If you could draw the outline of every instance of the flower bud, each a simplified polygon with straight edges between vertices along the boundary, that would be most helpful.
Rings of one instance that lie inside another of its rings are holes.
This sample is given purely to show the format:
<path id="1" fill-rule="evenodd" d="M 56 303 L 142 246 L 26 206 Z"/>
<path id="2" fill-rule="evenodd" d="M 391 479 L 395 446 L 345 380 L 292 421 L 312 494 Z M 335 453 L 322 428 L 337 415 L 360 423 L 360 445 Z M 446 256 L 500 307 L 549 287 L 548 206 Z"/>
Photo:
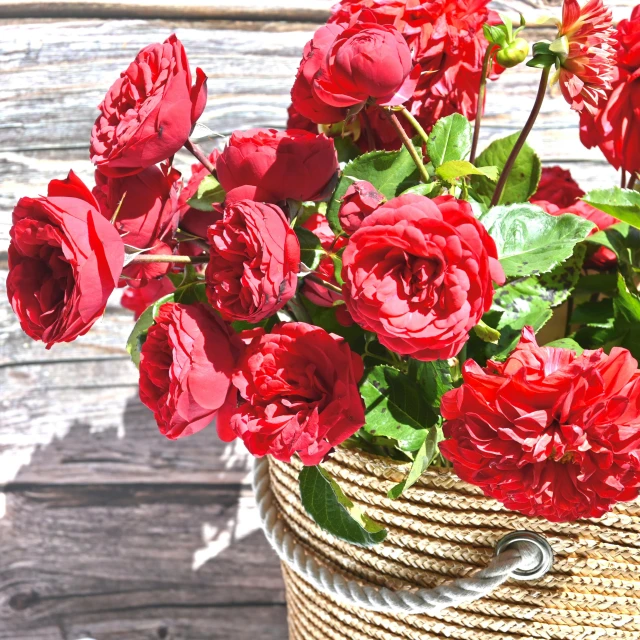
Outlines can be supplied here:
<path id="1" fill-rule="evenodd" d="M 344 231 L 348 234 L 353 234 L 361 225 L 364 219 L 386 201 L 383 195 L 378 192 L 373 185 L 366 181 L 362 180 L 353 183 L 348 189 L 342 199 L 342 203 L 339 213 L 339 217 L 340 223 Z"/>
<path id="2" fill-rule="evenodd" d="M 513 42 L 509 43 L 498 51 L 496 55 L 496 61 L 502 66 L 506 68 L 512 68 L 523 62 L 526 58 L 529 52 L 529 44 L 524 38 L 516 38 Z"/>

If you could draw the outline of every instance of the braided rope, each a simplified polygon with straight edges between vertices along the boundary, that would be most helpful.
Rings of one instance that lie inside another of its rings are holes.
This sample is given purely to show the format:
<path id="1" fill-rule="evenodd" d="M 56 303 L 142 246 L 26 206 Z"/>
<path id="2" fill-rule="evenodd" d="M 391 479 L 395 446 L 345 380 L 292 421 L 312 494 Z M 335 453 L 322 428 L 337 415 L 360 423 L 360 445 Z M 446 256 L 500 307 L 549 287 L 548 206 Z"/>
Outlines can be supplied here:
<path id="1" fill-rule="evenodd" d="M 267 539 L 280 558 L 311 585 L 342 601 L 369 610 L 379 612 L 432 615 L 445 609 L 482 598 L 501 585 L 517 572 L 534 574 L 541 563 L 541 549 L 529 540 L 518 540 L 497 552 L 488 565 L 474 574 L 431 589 L 420 589 L 412 591 L 363 586 L 353 580 L 348 580 L 316 562 L 312 556 L 308 555 L 279 517 L 279 510 L 270 483 L 268 457 L 256 459 L 255 463 L 253 485 L 262 525 Z M 538 571 L 534 577 L 541 576 Z"/>

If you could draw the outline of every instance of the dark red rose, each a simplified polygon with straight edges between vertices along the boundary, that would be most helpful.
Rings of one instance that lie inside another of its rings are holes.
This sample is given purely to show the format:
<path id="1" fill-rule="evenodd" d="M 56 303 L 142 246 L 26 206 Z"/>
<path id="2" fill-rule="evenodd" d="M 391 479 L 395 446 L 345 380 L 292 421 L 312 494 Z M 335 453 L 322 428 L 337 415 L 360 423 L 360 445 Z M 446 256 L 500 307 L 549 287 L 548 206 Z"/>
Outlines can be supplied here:
<path id="1" fill-rule="evenodd" d="M 167 274 L 172 267 L 171 263 L 165 262 L 154 262 L 150 263 L 138 262 L 134 262 L 124 267 L 119 284 L 120 287 L 128 286 L 135 287 L 141 287 L 145 286 L 150 282 Z M 151 249 L 143 253 L 146 255 L 173 255 L 173 247 L 167 243 L 159 242 Z"/>
<path id="2" fill-rule="evenodd" d="M 144 311 L 152 304 L 161 298 L 175 291 L 175 287 L 168 277 L 162 277 L 158 279 L 151 280 L 144 286 L 135 288 L 131 287 L 125 288 L 121 299 L 121 306 L 134 312 L 134 319 L 137 320 Z"/>
<path id="3" fill-rule="evenodd" d="M 47 197 L 21 198 L 13 211 L 13 225 L 10 232 L 11 240 L 8 253 L 9 273 L 7 280 L 8 298 L 24 332 L 35 340 L 42 340 L 49 349 L 54 343 L 69 342 L 86 333 L 96 320 L 102 316 L 109 296 L 116 286 L 124 263 L 124 245 L 118 233 L 100 213 L 97 204 L 90 191 L 74 173 L 70 172 L 66 181 L 53 180 L 49 184 Z"/>
<path id="4" fill-rule="evenodd" d="M 321 214 L 313 214 L 302 226 L 313 232 L 320 241 L 321 245 L 325 251 L 336 253 L 346 245 L 346 238 L 342 236 L 336 239 L 334 232 L 330 228 L 327 218 Z M 337 301 L 342 300 L 342 295 L 336 292 L 331 291 L 319 284 L 305 279 L 302 290 L 303 294 L 313 303 L 322 307 L 332 307 Z M 335 277 L 335 266 L 331 254 L 322 257 L 314 273 L 323 280 L 337 286 L 339 285 Z"/>
<path id="5" fill-rule="evenodd" d="M 312 87 L 313 95 L 322 102 L 333 107 L 346 108 L 362 104 L 371 99 L 381 106 L 394 106 L 402 104 L 411 98 L 420 77 L 420 66 L 414 66 L 410 49 L 402 35 L 394 26 L 378 24 L 374 22 L 357 21 L 337 35 L 323 59 L 319 72 L 315 75 Z M 366 18 L 362 13 L 359 20 Z"/>
<path id="6" fill-rule="evenodd" d="M 325 199 L 330 194 L 339 166 L 333 141 L 324 135 L 316 135 L 300 130 L 289 130 L 282 132 L 272 129 L 254 129 L 243 132 L 235 131 L 216 163 L 218 178 L 227 195 L 226 203 L 232 203 L 244 198 L 274 203 L 290 199 L 304 201 L 316 201 Z"/>
<path id="7" fill-rule="evenodd" d="M 361 131 L 356 143 L 362 152 L 366 152 L 374 150 L 383 150 L 392 151 L 401 149 L 403 144 L 387 112 L 374 106 L 363 109 L 358 115 Z M 399 118 L 399 122 L 410 138 L 416 133 L 406 118 Z"/>
<path id="8" fill-rule="evenodd" d="M 242 320 L 256 323 L 276 313 L 295 294 L 300 260 L 300 248 L 298 240 L 281 209 L 275 205 L 248 201 L 241 201 L 226 207 L 223 219 L 209 228 L 210 259 L 206 271 L 207 296 L 210 302 L 225 319 L 232 321 Z"/>
<path id="9" fill-rule="evenodd" d="M 366 329 L 377 333 L 381 343 L 393 351 L 425 361 L 449 358 L 457 354 L 468 339 L 468 333 L 491 306 L 493 295 L 492 280 L 500 284 L 504 283 L 504 273 L 498 261 L 495 244 L 482 225 L 474 216 L 470 205 L 449 195 L 432 199 L 409 193 L 389 201 L 365 219 L 359 230 L 352 235 L 343 254 L 343 292 L 348 310 L 355 321 Z"/>
<path id="10" fill-rule="evenodd" d="M 342 199 L 342 203 L 339 212 L 339 219 L 343 230 L 348 234 L 353 234 L 361 225 L 364 219 L 378 208 L 382 204 L 386 201 L 385 197 L 377 191 L 371 183 L 363 180 L 359 180 L 350 185 Z"/>
<path id="11" fill-rule="evenodd" d="M 581 114 L 581 141 L 589 148 L 598 146 L 612 165 L 617 169 L 623 168 L 631 174 L 640 172 L 640 100 L 640 5 L 633 8 L 630 20 L 621 20 L 614 32 L 614 44 L 616 48 L 615 65 L 611 89 L 608 93 L 608 99 L 599 103 L 595 114 L 584 111 Z"/>
<path id="12" fill-rule="evenodd" d="M 572 205 L 585 194 L 571 175 L 570 171 L 563 169 L 559 166 L 543 167 L 540 181 L 536 192 L 530 199 L 532 203 L 537 204 L 546 209 L 545 205 L 540 203 L 547 202 L 560 208 L 564 208 Z"/>
<path id="13" fill-rule="evenodd" d="M 101 172 L 110 176 L 132 175 L 172 157 L 186 142 L 194 125 L 202 113 L 206 104 L 206 76 L 201 69 L 197 69 L 195 83 L 192 87 L 192 78 L 185 50 L 175 35 L 171 35 L 163 44 L 152 44 L 141 50 L 135 59 L 110 88 L 99 107 L 100 113 L 93 127 L 91 138 L 91 160 Z"/>
<path id="14" fill-rule="evenodd" d="M 443 455 L 453 463 L 456 474 L 465 481 L 480 487 L 485 494 L 502 502 L 508 509 L 558 522 L 603 516 L 616 502 L 634 500 L 640 492 L 640 376 L 636 361 L 626 349 L 614 347 L 608 356 L 602 350 L 586 351 L 579 357 L 572 350 L 537 346 L 533 330 L 526 326 L 518 346 L 504 363 L 489 361 L 484 370 L 470 359 L 463 366 L 464 385 L 447 393 L 442 399 L 441 412 L 445 419 L 444 434 L 448 439 L 440 444 Z"/>
<path id="15" fill-rule="evenodd" d="M 355 433 L 365 422 L 363 405 L 357 385 L 364 372 L 361 357 L 352 352 L 344 340 L 318 327 L 298 322 L 277 325 L 270 333 L 258 332 L 246 349 L 233 375 L 233 384 L 239 391 L 242 402 L 231 418 L 229 430 L 219 429 L 220 438 L 228 441 L 238 436 L 254 456 L 270 455 L 287 463 L 296 452 L 305 465 L 317 465 L 330 450 Z"/>
<path id="16" fill-rule="evenodd" d="M 243 346 L 236 334 L 210 307 L 201 303 L 187 305 L 168 303 L 163 305 L 142 346 L 140 361 L 140 400 L 152 410 L 161 433 L 171 440 L 191 435 L 203 429 L 217 418 L 218 423 L 226 421 L 236 405 L 237 392 L 231 384 L 231 377 Z"/>

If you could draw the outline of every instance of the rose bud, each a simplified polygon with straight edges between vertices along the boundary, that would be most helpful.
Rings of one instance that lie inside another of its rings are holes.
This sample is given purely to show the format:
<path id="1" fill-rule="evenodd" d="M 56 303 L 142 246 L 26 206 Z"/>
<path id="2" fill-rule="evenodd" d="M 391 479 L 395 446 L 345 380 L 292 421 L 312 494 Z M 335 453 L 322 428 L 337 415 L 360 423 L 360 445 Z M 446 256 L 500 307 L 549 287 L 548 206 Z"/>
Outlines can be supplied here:
<path id="1" fill-rule="evenodd" d="M 54 343 L 68 342 L 85 333 L 104 312 L 109 296 L 117 284 L 124 263 L 124 245 L 117 231 L 99 212 L 97 203 L 89 190 L 74 173 L 70 172 L 65 181 L 53 180 L 49 184 L 47 197 L 21 198 L 13 211 L 13 225 L 10 232 L 11 240 L 8 252 L 9 272 L 7 283 L 8 299 L 25 333 L 34 339 L 43 341 L 49 349 Z"/>
<path id="2" fill-rule="evenodd" d="M 330 194 L 339 166 L 333 141 L 324 135 L 315 135 L 306 131 L 296 130 L 278 131 L 274 129 L 254 129 L 243 132 L 237 131 L 233 133 L 227 145 L 216 162 L 216 169 L 219 181 L 227 194 L 226 204 L 246 199 L 274 203 L 290 199 L 302 201 L 316 201 L 325 199 Z"/>
<path id="3" fill-rule="evenodd" d="M 483 226 L 474 216 L 470 204 L 450 196 L 442 196 L 432 200 L 420 195 L 408 194 L 390 200 L 365 219 L 359 229 L 350 238 L 343 255 L 343 293 L 348 310 L 355 321 L 367 330 L 377 333 L 380 342 L 394 352 L 424 361 L 446 359 L 456 355 L 468 339 L 468 333 L 491 306 L 493 295 L 492 280 L 502 285 L 505 279 L 494 242 Z"/>
<path id="4" fill-rule="evenodd" d="M 446 421 L 443 429 L 446 440 L 440 444 L 442 455 L 452 462 L 456 474 L 464 481 L 480 487 L 485 494 L 503 503 L 507 509 L 557 522 L 600 517 L 617 502 L 635 501 L 640 491 L 640 373 L 637 362 L 625 348 L 613 347 L 608 355 L 601 350 L 585 350 L 581 356 L 569 349 L 537 346 L 532 327 L 525 327 L 518 345 L 505 362 L 489 361 L 484 370 L 472 360 L 467 360 L 462 369 L 463 385 L 444 394 L 440 410 Z"/>
<path id="5" fill-rule="evenodd" d="M 223 219 L 209 228 L 210 259 L 205 273 L 207 297 L 212 305 L 227 320 L 257 323 L 279 311 L 295 293 L 300 261 L 300 246 L 297 238 L 282 210 L 275 205 L 248 201 L 241 201 L 226 207 Z"/>
<path id="6" fill-rule="evenodd" d="M 135 288 L 130 286 L 125 288 L 122 295 L 121 302 L 122 307 L 134 312 L 134 319 L 137 320 L 144 311 L 152 304 L 161 298 L 175 291 L 175 287 L 168 277 L 163 277 L 151 280 L 144 286 Z"/>
<path id="7" fill-rule="evenodd" d="M 371 183 L 363 180 L 359 180 L 350 185 L 342 199 L 342 203 L 339 212 L 339 220 L 343 230 L 349 235 L 354 233 L 361 225 L 364 219 L 386 201 L 385 197 L 377 191 Z"/>
<path id="8" fill-rule="evenodd" d="M 380 106 L 396 106 L 402 104 L 411 98 L 417 85 L 421 72 L 419 64 L 414 66 L 410 49 L 401 33 L 393 25 L 384 25 L 368 22 L 357 22 L 336 36 L 313 82 L 313 90 L 315 97 L 328 105 L 336 107 L 350 107 L 363 104 L 371 98 Z"/>
<path id="9" fill-rule="evenodd" d="M 360 356 L 352 352 L 344 340 L 318 327 L 297 322 L 277 325 L 268 335 L 260 329 L 247 347 L 233 375 L 233 384 L 240 391 L 241 404 L 231 417 L 228 429 L 218 427 L 221 440 L 229 441 L 239 436 L 254 456 L 273 455 L 276 459 L 288 462 L 296 452 L 305 465 L 317 465 L 329 451 L 355 433 L 365 423 L 364 408 L 357 385 L 363 374 L 363 364 Z"/>
<path id="10" fill-rule="evenodd" d="M 161 433 L 171 440 L 191 435 L 205 428 L 216 418 L 220 421 L 228 419 L 229 412 L 235 408 L 237 392 L 231 385 L 231 376 L 243 347 L 242 342 L 229 326 L 207 305 L 200 303 L 187 305 L 168 303 L 162 306 L 142 346 L 140 358 L 140 400 L 152 410 Z"/>
<path id="11" fill-rule="evenodd" d="M 103 174 L 111 176 L 131 175 L 170 158 L 186 143 L 193 127 L 207 105 L 206 76 L 201 69 L 197 69 L 195 83 L 192 87 L 192 78 L 185 50 L 175 35 L 171 35 L 163 44 L 152 44 L 141 50 L 135 59 L 110 88 L 99 107 L 100 113 L 93 126 L 90 153 L 92 161 Z"/>

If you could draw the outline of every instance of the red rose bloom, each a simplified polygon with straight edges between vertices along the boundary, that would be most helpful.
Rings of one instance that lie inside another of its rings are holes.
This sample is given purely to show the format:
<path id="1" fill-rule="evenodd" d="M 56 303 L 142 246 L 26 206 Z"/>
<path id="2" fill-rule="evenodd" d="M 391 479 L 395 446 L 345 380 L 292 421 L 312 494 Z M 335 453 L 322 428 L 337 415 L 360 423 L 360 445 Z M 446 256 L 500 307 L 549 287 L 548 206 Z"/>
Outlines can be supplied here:
<path id="1" fill-rule="evenodd" d="M 135 59 L 110 88 L 99 107 L 100 113 L 93 127 L 90 152 L 92 161 L 103 174 L 111 176 L 131 175 L 170 158 L 185 144 L 193 127 L 206 106 L 206 76 L 201 69 L 197 69 L 195 83 L 192 88 L 192 78 L 183 44 L 172 34 L 163 44 L 152 44 L 141 50 Z"/>
<path id="2" fill-rule="evenodd" d="M 121 306 L 134 312 L 134 319 L 137 320 L 144 311 L 152 304 L 161 298 L 175 291 L 175 287 L 168 277 L 162 277 L 162 278 L 151 280 L 144 286 L 135 288 L 133 287 L 125 287 L 121 300 Z"/>
<path id="3" fill-rule="evenodd" d="M 350 185 L 342 199 L 342 203 L 339 212 L 339 219 L 343 230 L 348 234 L 353 234 L 361 225 L 364 219 L 376 210 L 380 205 L 386 201 L 385 197 L 377 191 L 371 183 L 363 180 L 359 180 Z"/>
<path id="4" fill-rule="evenodd" d="M 549 203 L 561 208 L 568 207 L 572 205 L 585 194 L 571 175 L 570 171 L 562 169 L 560 166 L 543 167 L 540 181 L 536 192 L 530 199 L 532 203 L 545 208 L 544 203 Z"/>
<path id="5" fill-rule="evenodd" d="M 140 400 L 152 410 L 161 433 L 171 440 L 191 435 L 205 428 L 217 417 L 219 423 L 226 421 L 236 404 L 237 393 L 231 384 L 231 376 L 242 349 L 242 343 L 229 326 L 225 324 L 213 310 L 201 303 L 187 305 L 168 303 L 163 305 L 142 346 L 140 360 Z"/>
<path id="6" fill-rule="evenodd" d="M 259 332 L 248 346 L 233 375 L 233 383 L 244 401 L 230 419 L 230 430 L 219 429 L 220 438 L 227 441 L 239 436 L 254 456 L 270 455 L 287 463 L 296 452 L 305 465 L 317 465 L 330 450 L 355 433 L 365 423 L 364 410 L 357 383 L 363 375 L 363 365 L 360 356 L 352 352 L 343 339 L 315 326 L 298 322 L 277 325 L 270 333 Z"/>
<path id="7" fill-rule="evenodd" d="M 255 324 L 276 313 L 295 294 L 300 260 L 300 248 L 298 240 L 281 209 L 275 205 L 247 201 L 238 202 L 225 208 L 224 218 L 209 228 L 210 257 L 206 272 L 207 295 L 211 304 L 229 321 L 242 320 Z"/>
<path id="8" fill-rule="evenodd" d="M 640 173 L 640 101 L 640 6 L 635 6 L 632 12 L 630 20 L 621 20 L 614 34 L 614 39 L 616 50 L 616 64 L 613 75 L 612 89 L 608 94 L 608 99 L 599 108 L 595 114 L 581 112 L 581 141 L 589 148 L 598 146 L 612 165 L 617 169 L 623 168 L 630 173 Z"/>
<path id="9" fill-rule="evenodd" d="M 33 339 L 43 341 L 49 349 L 54 343 L 69 342 L 86 333 L 96 320 L 102 316 L 109 296 L 116 286 L 124 263 L 124 245 L 118 233 L 100 213 L 97 204 L 90 191 L 74 173 L 70 172 L 66 181 L 53 180 L 49 184 L 47 197 L 21 198 L 13 211 L 13 225 L 10 231 L 11 242 L 8 251 L 9 273 L 7 280 L 8 299 L 20 321 L 23 331 Z"/>
<path id="10" fill-rule="evenodd" d="M 286 129 L 295 129 L 307 131 L 314 134 L 318 134 L 318 128 L 317 124 L 297 111 L 296 107 L 292 103 L 287 110 L 288 117 Z"/>
<path id="11" fill-rule="evenodd" d="M 316 201 L 325 199 L 332 191 L 334 178 L 337 174 L 339 166 L 333 141 L 324 135 L 315 135 L 306 131 L 292 130 L 281 132 L 274 129 L 254 129 L 243 132 L 235 131 L 216 163 L 216 169 L 220 183 L 227 193 L 227 204 L 246 199 L 275 203 L 289 199 L 304 201 Z"/>
<path id="12" fill-rule="evenodd" d="M 468 339 L 468 332 L 490 308 L 493 297 L 492 279 L 501 285 L 504 281 L 504 273 L 498 261 L 495 244 L 482 225 L 474 216 L 470 205 L 451 196 L 438 197 L 432 200 L 423 196 L 409 194 L 390 200 L 365 219 L 359 230 L 352 235 L 343 255 L 343 291 L 348 310 L 355 321 L 366 329 L 377 333 L 381 343 L 395 352 L 422 360 L 446 359 L 457 354 Z"/>
<path id="13" fill-rule="evenodd" d="M 485 494 L 502 502 L 508 509 L 558 522 L 603 516 L 616 502 L 634 500 L 640 492 L 640 376 L 636 361 L 626 349 L 614 347 L 608 356 L 602 350 L 586 351 L 579 357 L 572 350 L 537 346 L 532 328 L 525 327 L 518 347 L 504 363 L 489 361 L 484 370 L 470 359 L 463 367 L 464 385 L 445 394 L 441 405 L 446 440 L 439 445 L 443 455 L 453 463 L 456 474 L 465 481 L 480 487 Z"/>

